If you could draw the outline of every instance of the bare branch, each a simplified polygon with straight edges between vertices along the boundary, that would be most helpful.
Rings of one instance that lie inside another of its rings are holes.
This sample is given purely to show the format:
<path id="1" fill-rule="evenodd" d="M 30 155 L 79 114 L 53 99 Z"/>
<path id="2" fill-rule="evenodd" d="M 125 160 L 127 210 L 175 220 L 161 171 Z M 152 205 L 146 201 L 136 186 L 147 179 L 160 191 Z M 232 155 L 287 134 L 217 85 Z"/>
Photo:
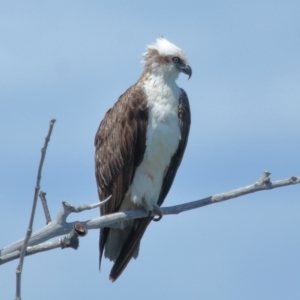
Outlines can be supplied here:
<path id="1" fill-rule="evenodd" d="M 95 204 L 76 207 L 66 202 L 62 202 L 63 206 L 56 219 L 38 231 L 32 234 L 29 242 L 29 246 L 26 251 L 25 255 L 29 255 L 44 251 L 50 250 L 61 246 L 61 238 L 50 243 L 44 243 L 52 238 L 64 235 L 71 232 L 76 226 L 76 224 L 80 224 L 84 236 L 89 229 L 98 229 L 102 227 L 107 227 L 118 228 L 121 221 L 139 218 L 147 217 L 148 213 L 143 210 L 139 210 L 120 212 L 95 218 L 90 220 L 78 222 L 66 222 L 68 215 L 73 212 L 77 213 L 84 210 L 96 208 L 98 207 L 110 199 L 110 197 L 103 201 Z M 293 176 L 287 179 L 271 182 L 270 177 L 270 172 L 264 172 L 262 176 L 258 181 L 251 185 L 220 194 L 218 194 L 195 201 L 173 206 L 161 208 L 164 215 L 171 215 L 194 209 L 234 198 L 244 195 L 260 191 L 272 189 L 300 183 L 300 177 L 295 177 Z M 0 265 L 10 261 L 19 257 L 20 253 L 19 250 L 25 241 L 22 240 L 0 250 Z"/>
<path id="2" fill-rule="evenodd" d="M 273 189 L 296 184 L 300 183 L 300 177 L 293 176 L 287 179 L 271 182 L 269 177 L 271 173 L 266 171 L 265 171 L 260 179 L 255 183 L 251 185 L 233 190 L 231 191 L 218 194 L 199 200 L 192 202 L 187 203 L 180 205 L 164 208 L 162 208 L 164 214 L 177 214 L 189 210 L 216 203 L 227 200 L 242 196 L 248 194 L 258 192 L 260 191 Z"/>
<path id="3" fill-rule="evenodd" d="M 32 229 L 34 218 L 37 201 L 39 189 L 40 189 L 40 183 L 43 165 L 45 157 L 48 144 L 50 140 L 51 135 L 55 121 L 55 119 L 54 119 L 50 121 L 50 123 L 49 130 L 47 136 L 46 135 L 44 146 L 41 151 L 42 152 L 38 170 L 37 179 L 36 183 L 34 196 L 32 208 L 29 224 L 23 244 L 21 249 L 20 256 L 19 264 L 16 270 L 16 294 L 15 298 L 16 300 L 20 300 L 21 288 L 21 276 L 24 258 L 25 254 L 31 234 L 32 233 Z"/>

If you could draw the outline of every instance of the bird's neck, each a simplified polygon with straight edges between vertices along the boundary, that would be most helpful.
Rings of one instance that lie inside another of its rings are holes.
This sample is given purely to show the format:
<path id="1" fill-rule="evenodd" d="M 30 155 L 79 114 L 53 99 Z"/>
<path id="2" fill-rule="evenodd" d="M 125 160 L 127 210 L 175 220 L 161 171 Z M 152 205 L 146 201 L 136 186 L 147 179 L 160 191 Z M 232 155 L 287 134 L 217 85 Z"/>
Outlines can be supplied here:
<path id="1" fill-rule="evenodd" d="M 174 77 L 161 76 L 161 74 L 152 73 L 147 76 L 143 78 L 143 86 L 145 90 L 148 100 L 150 106 L 154 105 L 158 105 L 160 107 L 164 106 L 169 107 L 177 108 L 178 104 L 178 101 L 180 93 L 180 89 L 177 85 Z"/>
<path id="2" fill-rule="evenodd" d="M 161 88 L 165 89 L 165 88 L 173 90 L 178 90 L 179 88 L 176 83 L 176 79 L 178 78 L 178 73 L 166 72 L 163 71 L 165 70 L 158 69 L 157 70 L 150 72 L 144 72 L 140 78 L 140 82 L 143 82 L 143 84 L 150 86 L 153 88 Z"/>

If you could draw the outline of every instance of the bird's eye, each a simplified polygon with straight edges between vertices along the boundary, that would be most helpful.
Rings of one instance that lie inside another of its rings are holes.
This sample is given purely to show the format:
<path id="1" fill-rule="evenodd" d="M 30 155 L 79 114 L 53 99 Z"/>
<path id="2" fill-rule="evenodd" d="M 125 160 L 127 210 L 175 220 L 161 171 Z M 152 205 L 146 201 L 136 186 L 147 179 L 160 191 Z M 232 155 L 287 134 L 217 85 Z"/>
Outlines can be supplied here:
<path id="1" fill-rule="evenodd" d="M 180 62 L 180 58 L 178 57 L 173 57 L 173 59 L 172 59 L 174 63 L 179 63 Z"/>

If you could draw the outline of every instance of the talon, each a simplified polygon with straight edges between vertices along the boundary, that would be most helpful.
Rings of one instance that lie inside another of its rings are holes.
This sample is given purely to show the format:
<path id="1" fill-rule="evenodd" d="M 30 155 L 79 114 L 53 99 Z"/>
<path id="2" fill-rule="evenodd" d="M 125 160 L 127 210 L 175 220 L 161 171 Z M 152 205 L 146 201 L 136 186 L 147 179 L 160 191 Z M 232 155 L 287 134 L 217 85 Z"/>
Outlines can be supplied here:
<path id="1" fill-rule="evenodd" d="M 157 216 L 159 217 L 153 217 L 153 221 L 157 222 L 161 220 L 162 219 L 162 215 Z"/>
<path id="2" fill-rule="evenodd" d="M 155 205 L 153 208 L 156 214 L 157 212 L 158 216 L 159 217 L 153 217 L 153 221 L 157 222 L 161 220 L 163 215 L 163 213 L 161 209 L 158 205 Z"/>

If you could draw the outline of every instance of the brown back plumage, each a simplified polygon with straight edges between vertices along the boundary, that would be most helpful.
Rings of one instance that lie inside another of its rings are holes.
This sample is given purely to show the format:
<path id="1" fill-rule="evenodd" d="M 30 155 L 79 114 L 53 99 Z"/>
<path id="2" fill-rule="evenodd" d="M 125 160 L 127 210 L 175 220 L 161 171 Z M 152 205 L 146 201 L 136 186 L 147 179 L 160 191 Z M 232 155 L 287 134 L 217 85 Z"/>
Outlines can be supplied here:
<path id="1" fill-rule="evenodd" d="M 134 85 L 127 90 L 123 95 L 121 95 L 116 103 L 106 114 L 98 129 L 95 139 L 95 145 L 96 149 L 95 158 L 96 168 L 95 170 L 99 196 L 101 200 L 105 199 L 111 195 L 111 199 L 101 207 L 101 214 L 104 215 L 117 212 L 128 189 L 132 180 L 137 166 L 141 163 L 145 151 L 146 133 L 148 116 L 145 93 L 140 86 Z M 100 230 L 100 263 L 108 234 L 110 229 L 104 228 Z"/>

